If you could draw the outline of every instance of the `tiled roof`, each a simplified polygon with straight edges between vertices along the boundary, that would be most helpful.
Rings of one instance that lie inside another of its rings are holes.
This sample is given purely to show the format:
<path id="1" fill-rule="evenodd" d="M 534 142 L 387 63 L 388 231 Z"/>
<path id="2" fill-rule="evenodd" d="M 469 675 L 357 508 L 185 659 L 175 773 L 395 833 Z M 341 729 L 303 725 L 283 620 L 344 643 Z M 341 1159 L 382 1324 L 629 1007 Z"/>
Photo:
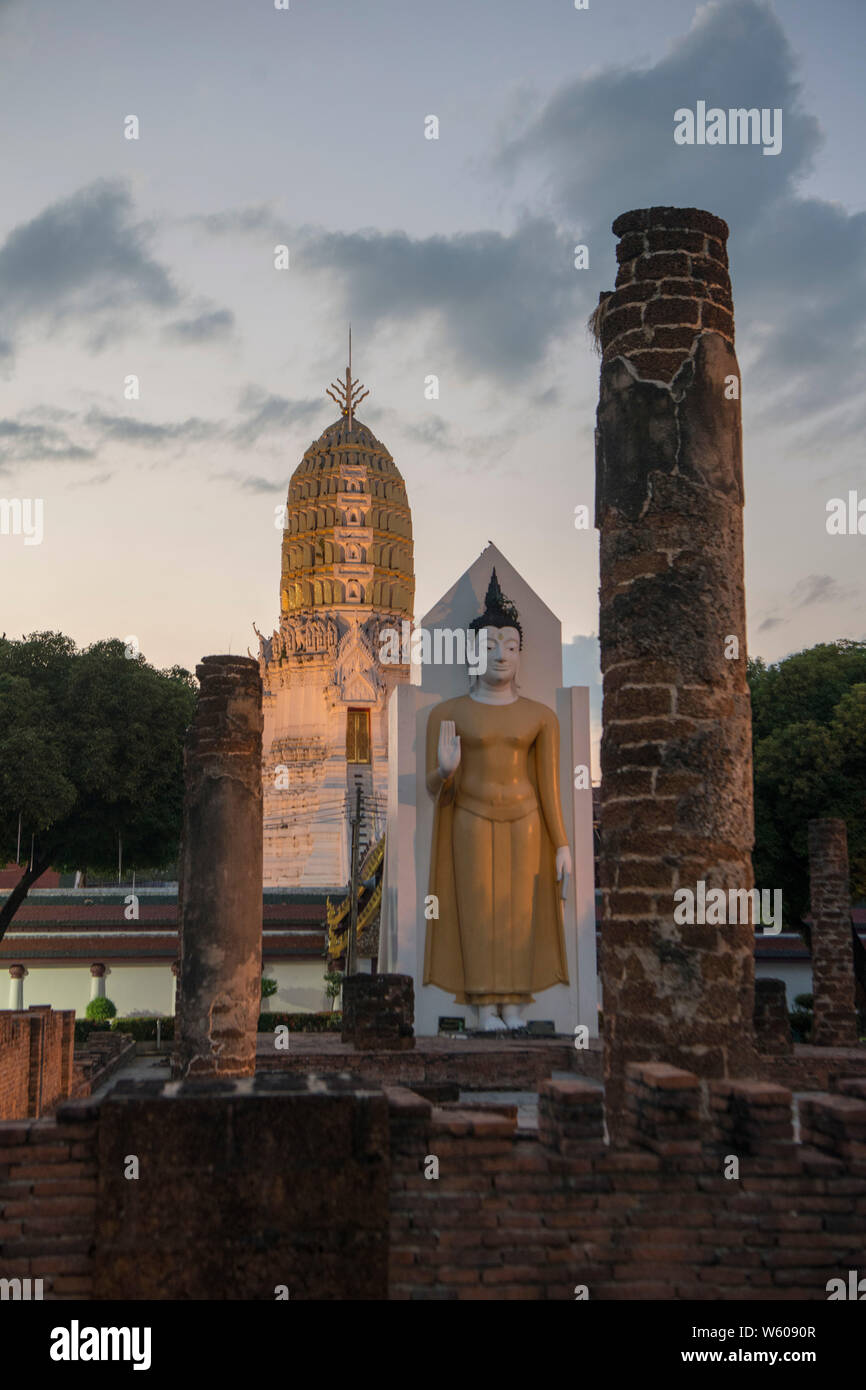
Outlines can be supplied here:
<path id="1" fill-rule="evenodd" d="M 175 960 L 179 951 L 176 889 L 151 889 L 138 892 L 138 920 L 128 921 L 124 914 L 128 887 L 115 890 L 35 891 L 23 902 L 0 945 L 0 961 L 26 963 L 47 960 L 67 962 L 95 961 L 164 962 Z M 271 960 L 318 957 L 323 954 L 326 891 L 300 893 L 267 890 L 262 900 L 263 950 Z"/>

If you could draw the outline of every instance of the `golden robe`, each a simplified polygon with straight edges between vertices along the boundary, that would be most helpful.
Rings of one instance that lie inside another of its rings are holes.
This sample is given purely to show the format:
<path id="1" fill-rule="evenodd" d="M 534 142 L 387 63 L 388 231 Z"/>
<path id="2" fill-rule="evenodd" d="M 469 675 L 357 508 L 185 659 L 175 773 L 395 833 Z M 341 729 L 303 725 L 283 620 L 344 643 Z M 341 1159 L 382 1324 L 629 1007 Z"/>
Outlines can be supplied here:
<path id="1" fill-rule="evenodd" d="M 432 710 L 427 725 L 426 766 L 428 792 L 436 798 L 429 889 L 438 900 L 439 917 L 427 923 L 424 981 L 454 993 L 459 1004 L 532 1003 L 532 991 L 568 982 L 560 889 L 555 872 L 555 850 L 567 844 L 561 811 L 559 784 L 559 729 L 556 714 L 545 705 L 521 697 L 507 705 L 481 703 L 467 695 L 443 702 Z M 454 774 L 443 781 L 438 772 L 439 731 L 443 720 L 453 720 L 461 740 L 461 760 Z"/>

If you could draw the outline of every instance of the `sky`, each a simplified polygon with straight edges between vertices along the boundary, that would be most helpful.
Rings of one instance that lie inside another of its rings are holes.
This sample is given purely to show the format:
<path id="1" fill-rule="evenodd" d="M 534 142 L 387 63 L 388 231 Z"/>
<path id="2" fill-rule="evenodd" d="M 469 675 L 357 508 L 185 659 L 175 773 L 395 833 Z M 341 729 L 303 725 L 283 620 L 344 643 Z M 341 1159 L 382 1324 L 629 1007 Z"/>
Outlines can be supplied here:
<path id="1" fill-rule="evenodd" d="M 355 371 L 371 392 L 358 413 L 395 456 L 412 504 L 419 619 L 492 539 L 562 620 L 568 683 L 597 683 L 598 534 L 573 527 L 575 507 L 594 500 L 593 432 L 599 369 L 585 320 L 616 274 L 613 218 L 631 208 L 663 204 L 704 207 L 727 221 L 743 393 L 748 651 L 769 661 L 823 640 L 866 637 L 864 537 L 827 535 L 827 501 L 866 489 L 863 454 L 866 231 L 863 170 L 865 10 L 862 0 L 716 0 L 588 0 L 439 0 L 295 0 L 279 11 L 271 0 L 0 0 L 0 176 L 0 499 L 43 500 L 42 544 L 0 533 L 0 627 L 9 637 L 54 628 L 84 644 L 111 636 L 132 638 L 153 664 L 193 666 L 206 653 L 255 649 L 253 622 L 267 632 L 279 618 L 280 536 L 274 518 L 301 454 L 337 414 L 324 389 L 345 368 L 347 324 L 352 323 Z M 675 145 L 674 110 L 697 104 L 782 109 L 783 149 Z M 575 245 L 588 246 L 589 267 L 574 269 Z M 275 268 L 277 245 L 289 248 L 289 269 Z M 428 376 L 439 378 L 439 399 L 424 398 Z"/>

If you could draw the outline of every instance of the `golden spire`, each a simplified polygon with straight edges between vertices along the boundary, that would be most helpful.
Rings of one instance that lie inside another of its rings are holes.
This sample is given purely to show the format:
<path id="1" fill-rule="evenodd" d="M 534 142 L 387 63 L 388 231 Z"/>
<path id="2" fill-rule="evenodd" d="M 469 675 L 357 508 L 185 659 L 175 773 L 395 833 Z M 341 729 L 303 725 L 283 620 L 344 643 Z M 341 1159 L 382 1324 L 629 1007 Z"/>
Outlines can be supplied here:
<path id="1" fill-rule="evenodd" d="M 331 388 L 326 388 L 326 392 L 340 407 L 342 415 L 347 417 L 350 429 L 353 423 L 355 407 L 370 393 L 368 389 L 360 389 L 358 379 L 352 379 L 352 354 L 351 325 L 349 325 L 349 360 L 344 381 L 331 382 Z"/>

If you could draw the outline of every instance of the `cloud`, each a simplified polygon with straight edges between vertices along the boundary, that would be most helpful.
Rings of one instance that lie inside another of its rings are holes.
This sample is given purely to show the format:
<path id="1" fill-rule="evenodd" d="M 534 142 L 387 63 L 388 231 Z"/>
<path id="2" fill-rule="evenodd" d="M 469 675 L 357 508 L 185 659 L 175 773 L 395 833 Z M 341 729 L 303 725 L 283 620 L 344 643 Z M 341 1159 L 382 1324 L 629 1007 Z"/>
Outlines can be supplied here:
<path id="1" fill-rule="evenodd" d="M 323 416 L 323 401 L 319 398 L 304 398 L 292 399 L 269 393 L 251 385 L 243 392 L 239 404 L 239 409 L 245 418 L 231 429 L 231 438 L 241 445 L 251 445 L 267 434 L 279 433 L 300 424 L 305 424 Z"/>
<path id="2" fill-rule="evenodd" d="M 513 383 L 542 363 L 552 343 L 563 333 L 571 333 L 579 314 L 570 240 L 546 217 L 524 217 L 510 235 L 491 230 L 415 239 L 402 232 L 359 231 L 347 233 L 304 227 L 293 237 L 299 269 L 330 274 L 343 289 L 346 316 L 363 321 L 371 330 L 409 324 L 426 317 L 439 346 L 466 374 L 494 376 Z"/>
<path id="3" fill-rule="evenodd" d="M 113 444 L 155 451 L 168 450 L 172 447 L 219 443 L 227 447 L 252 450 L 263 436 L 271 435 L 278 440 L 280 435 L 324 413 L 323 400 L 290 400 L 249 385 L 242 394 L 232 417 L 208 419 L 192 416 L 180 420 L 156 421 L 111 413 L 94 406 L 81 414 L 45 405 L 22 412 L 17 419 L 0 419 L 0 472 L 8 473 L 14 465 L 32 462 L 84 462 L 94 459 Z M 215 475 L 238 483 L 243 490 L 256 492 L 281 491 L 285 489 L 285 475 L 275 482 L 260 474 L 245 474 L 234 471 Z M 113 475 L 107 472 L 75 486 L 97 485 Z M 174 460 L 176 448 L 169 455 Z"/>
<path id="4" fill-rule="evenodd" d="M 613 280 L 611 221 L 618 214 L 637 206 L 701 206 L 722 216 L 731 226 L 730 253 L 739 345 L 750 353 L 749 402 L 759 420 L 801 420 L 829 401 L 855 403 L 861 389 L 857 345 L 866 326 L 866 215 L 799 194 L 798 185 L 810 170 L 823 139 L 817 119 L 804 108 L 794 55 L 771 5 L 754 0 L 717 0 L 698 9 L 690 31 L 671 45 L 664 57 L 650 67 L 613 67 L 569 81 L 500 148 L 495 164 L 505 177 L 535 181 L 556 218 L 590 246 L 591 265 L 609 265 L 608 289 Z M 699 98 L 709 106 L 783 109 L 783 147 L 779 156 L 767 157 L 754 146 L 676 146 L 673 141 L 674 109 L 694 106 Z"/>
<path id="5" fill-rule="evenodd" d="M 85 488 L 102 486 L 111 480 L 114 476 L 114 472 L 109 471 L 94 475 L 89 478 L 73 481 L 68 484 L 69 489 Z"/>
<path id="6" fill-rule="evenodd" d="M 287 480 L 284 476 L 278 480 L 272 480 L 259 475 L 244 475 L 235 470 L 231 470 L 212 475 L 215 481 L 229 481 L 237 484 L 241 491 L 257 494 L 286 493 Z"/>
<path id="7" fill-rule="evenodd" d="M 365 421 L 376 427 L 377 432 L 392 438 L 404 437 L 414 444 L 446 454 L 457 455 L 460 460 L 470 458 L 475 460 L 496 457 L 498 467 L 503 457 L 510 449 L 519 435 L 521 425 L 525 425 L 529 413 L 525 410 L 515 413 L 498 430 L 475 434 L 455 430 L 453 424 L 439 416 L 429 416 L 411 421 L 398 411 L 388 408 L 371 407 L 370 411 L 364 413 Z"/>
<path id="8" fill-rule="evenodd" d="M 792 597 L 797 608 L 807 607 L 813 604 L 842 601 L 851 595 L 852 590 L 842 585 L 830 575 L 808 575 L 794 586 Z"/>
<path id="9" fill-rule="evenodd" d="M 406 325 L 430 331 L 433 350 L 468 375 L 528 386 L 560 339 L 575 338 L 602 289 L 611 287 L 615 270 L 611 220 L 630 208 L 663 204 L 706 207 L 728 220 L 740 350 L 749 357 L 748 409 L 755 421 L 804 421 L 831 400 L 839 408 L 841 428 L 853 435 L 862 423 L 857 345 L 866 326 L 866 216 L 798 192 L 823 143 L 819 121 L 805 108 L 794 54 L 772 6 L 762 0 L 715 0 L 698 8 L 693 24 L 653 65 L 599 68 L 560 85 L 547 102 L 525 115 L 522 128 L 501 140 L 491 164 L 494 177 L 511 184 L 513 196 L 533 208 L 509 233 L 487 230 L 418 238 L 396 230 L 333 231 L 314 226 L 292 227 L 267 204 L 197 218 L 213 236 L 264 234 L 291 245 L 295 266 L 327 277 L 342 295 L 341 313 L 382 330 Z M 756 146 L 678 146 L 673 141 L 674 111 L 701 99 L 711 106 L 782 109 L 782 152 L 769 158 Z M 581 241 L 590 247 L 590 270 L 573 269 L 573 246 Z"/>
<path id="10" fill-rule="evenodd" d="M 400 421 L 400 427 L 404 435 L 417 444 L 441 451 L 453 451 L 457 446 L 454 441 L 451 426 L 439 416 L 431 416 L 417 422 Z"/>
<path id="11" fill-rule="evenodd" d="M 235 315 L 228 308 L 203 313 L 192 319 L 176 321 L 166 326 L 164 332 L 167 337 L 179 343 L 196 345 L 230 337 L 235 324 Z"/>
<path id="12" fill-rule="evenodd" d="M 192 224 L 202 227 L 215 236 L 230 236 L 252 234 L 267 231 L 277 239 L 282 239 L 286 229 L 275 210 L 270 204 L 263 204 L 247 208 L 231 209 L 217 213 L 194 215 L 187 220 Z"/>
<path id="13" fill-rule="evenodd" d="M 758 631 L 763 632 L 788 623 L 791 619 L 793 612 L 816 604 L 841 603 L 852 597 L 857 592 L 854 587 L 842 584 L 830 575 L 824 574 L 811 574 L 796 582 L 791 592 L 792 612 L 780 615 L 778 613 L 769 616 L 759 626 Z"/>
<path id="14" fill-rule="evenodd" d="M 26 418 L 20 420 L 0 419 L 0 467 L 7 472 L 16 465 L 34 462 L 80 462 L 90 460 L 95 456 L 93 450 L 74 443 L 66 431 L 55 426 L 30 422 Z"/>
<path id="15" fill-rule="evenodd" d="M 31 220 L 13 229 L 0 248 L 0 289 L 6 322 L 17 326 L 32 319 L 45 319 L 54 326 L 75 317 L 89 326 L 91 348 L 97 350 L 116 334 L 120 326 L 132 322 L 135 310 L 144 307 L 161 310 L 175 307 L 180 297 L 166 269 L 150 256 L 147 245 L 153 231 L 148 224 L 134 222 L 131 196 L 119 181 L 100 180 L 53 204 Z"/>
<path id="16" fill-rule="evenodd" d="M 183 421 L 160 424 L 143 420 L 130 416 L 113 416 L 92 407 L 84 418 L 84 423 L 98 434 L 101 440 L 156 448 L 177 442 L 198 442 L 215 438 L 221 431 L 221 424 L 191 417 Z"/>

